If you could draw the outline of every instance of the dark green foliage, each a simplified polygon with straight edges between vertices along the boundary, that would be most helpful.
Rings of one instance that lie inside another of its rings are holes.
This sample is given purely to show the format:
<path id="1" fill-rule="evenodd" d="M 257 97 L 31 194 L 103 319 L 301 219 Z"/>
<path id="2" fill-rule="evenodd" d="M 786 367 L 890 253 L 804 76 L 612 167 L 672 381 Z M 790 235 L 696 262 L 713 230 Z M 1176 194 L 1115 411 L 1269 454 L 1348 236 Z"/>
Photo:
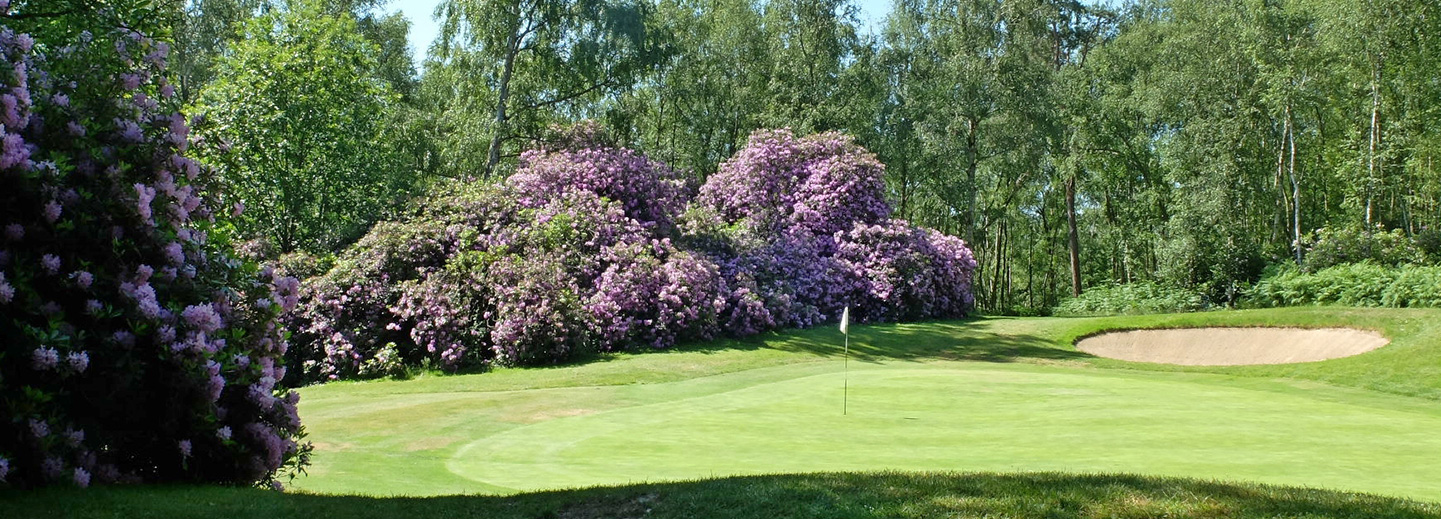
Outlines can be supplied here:
<path id="1" fill-rule="evenodd" d="M 1321 228 L 1302 242 L 1306 248 L 1302 269 L 1307 272 L 1314 272 L 1344 264 L 1366 261 L 1380 265 L 1392 266 L 1427 263 L 1429 259 L 1425 247 L 1432 247 L 1428 240 L 1435 240 L 1430 236 L 1411 238 L 1401 229 L 1387 231 L 1383 228 L 1373 229 L 1349 228 L 1331 229 Z"/>
<path id="2" fill-rule="evenodd" d="M 303 0 L 248 22 L 244 36 L 217 65 L 217 78 L 204 87 L 195 110 L 206 120 L 196 133 L 219 146 L 207 150 L 203 159 L 220 169 L 231 199 L 247 207 L 237 222 L 243 236 L 268 238 L 283 252 L 306 250 L 325 253 L 354 241 L 407 195 L 415 182 L 416 171 L 405 149 L 404 129 L 398 125 L 398 96 L 380 75 L 385 71 L 377 60 L 378 48 L 363 36 L 352 13 L 329 14 L 320 0 Z"/>
<path id="3" fill-rule="evenodd" d="M 1314 272 L 1307 272 L 1292 268 L 1283 269 L 1264 278 L 1248 293 L 1248 303 L 1255 306 L 1293 306 L 1327 304 L 1370 307 L 1441 307 L 1441 267 L 1406 265 L 1395 267 L 1365 262 L 1330 267 Z"/>
<path id="4" fill-rule="evenodd" d="M 1066 316 L 1134 315 L 1139 314 L 1191 312 L 1205 309 L 1209 306 L 1204 295 L 1195 290 L 1147 281 L 1125 284 L 1105 285 L 1090 288 L 1080 296 L 1066 299 L 1052 311 L 1055 316 Z"/>

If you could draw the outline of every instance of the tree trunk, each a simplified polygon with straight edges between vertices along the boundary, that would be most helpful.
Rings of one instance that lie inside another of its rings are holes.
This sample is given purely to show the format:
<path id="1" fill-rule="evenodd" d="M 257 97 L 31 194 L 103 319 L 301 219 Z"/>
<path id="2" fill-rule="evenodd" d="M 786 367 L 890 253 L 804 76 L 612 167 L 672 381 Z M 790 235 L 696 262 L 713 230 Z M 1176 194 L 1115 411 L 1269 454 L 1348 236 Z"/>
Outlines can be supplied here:
<path id="1" fill-rule="evenodd" d="M 1082 291 L 1080 256 L 1080 249 L 1077 224 L 1077 217 L 1075 208 L 1076 188 L 1076 176 L 1074 172 L 1066 181 L 1066 205 L 1069 234 L 1070 267 L 1072 282 L 1072 296 L 1080 296 Z"/>
<path id="2" fill-rule="evenodd" d="M 978 209 L 977 194 L 978 188 L 976 181 L 979 157 L 978 142 L 978 122 L 974 119 L 967 119 L 967 145 L 968 153 L 967 178 L 969 193 L 969 218 L 967 230 L 967 243 L 973 243 L 975 238 L 975 232 L 978 221 Z"/>
<path id="3" fill-rule="evenodd" d="M 1289 174 L 1292 187 L 1293 245 L 1296 261 L 1298 265 L 1302 262 L 1301 227 L 1301 195 L 1299 178 L 1296 172 L 1296 147 L 1294 131 L 1290 108 L 1286 108 L 1286 133 L 1290 143 Z"/>
<path id="4" fill-rule="evenodd" d="M 507 128 L 507 108 L 510 83 L 513 76 L 514 66 L 520 45 L 518 32 L 513 32 L 509 38 L 507 52 L 498 89 L 493 134 L 489 148 L 487 161 L 484 171 L 484 176 L 488 178 L 492 175 L 500 159 L 501 147 Z M 516 31 L 521 30 L 517 26 Z"/>
<path id="5" fill-rule="evenodd" d="M 1368 165 L 1368 175 L 1365 190 L 1366 195 L 1365 214 L 1366 229 L 1370 229 L 1373 219 L 1373 212 L 1374 184 L 1376 180 L 1377 149 L 1380 141 L 1379 124 L 1380 100 L 1379 85 L 1381 77 L 1381 66 L 1379 60 L 1373 67 L 1373 71 L 1371 84 L 1372 106 L 1370 121 Z"/>

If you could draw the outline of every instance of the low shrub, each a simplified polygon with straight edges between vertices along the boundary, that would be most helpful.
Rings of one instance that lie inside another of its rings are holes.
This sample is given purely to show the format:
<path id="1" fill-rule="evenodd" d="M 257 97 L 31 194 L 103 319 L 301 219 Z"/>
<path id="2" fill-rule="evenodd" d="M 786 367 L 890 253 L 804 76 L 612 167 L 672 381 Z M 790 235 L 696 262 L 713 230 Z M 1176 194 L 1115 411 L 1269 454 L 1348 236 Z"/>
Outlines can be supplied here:
<path id="1" fill-rule="evenodd" d="M 1316 272 L 1307 272 L 1293 268 L 1282 269 L 1263 278 L 1248 293 L 1248 305 L 1262 307 L 1318 305 L 1328 304 L 1369 307 L 1441 307 L 1441 266 L 1404 265 L 1396 267 L 1365 262 L 1333 266 Z"/>
<path id="2" fill-rule="evenodd" d="M 1053 315 L 1067 316 L 1129 315 L 1159 313 L 1193 312 L 1206 309 L 1208 305 L 1205 297 L 1196 290 L 1146 281 L 1129 283 L 1097 286 L 1086 289 L 1080 296 L 1062 301 L 1053 311 Z"/>
<path id="3" fill-rule="evenodd" d="M 1301 268 L 1307 272 L 1315 272 L 1339 265 L 1368 262 L 1380 265 L 1395 266 L 1406 264 L 1423 264 L 1428 262 L 1428 255 L 1422 245 L 1429 246 L 1432 238 L 1429 234 L 1415 238 L 1409 236 L 1401 229 L 1385 230 L 1378 224 L 1376 229 L 1356 228 L 1321 228 L 1302 240 L 1306 251 Z"/>

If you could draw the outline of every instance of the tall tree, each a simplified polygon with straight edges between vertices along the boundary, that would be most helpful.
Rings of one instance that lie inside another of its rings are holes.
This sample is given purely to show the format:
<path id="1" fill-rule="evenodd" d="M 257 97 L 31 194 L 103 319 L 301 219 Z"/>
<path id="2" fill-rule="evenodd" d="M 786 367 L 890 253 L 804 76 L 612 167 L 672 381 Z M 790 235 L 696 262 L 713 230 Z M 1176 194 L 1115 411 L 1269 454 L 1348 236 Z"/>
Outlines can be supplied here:
<path id="1" fill-rule="evenodd" d="M 377 48 L 362 36 L 354 16 L 345 10 L 333 15 L 318 1 L 297 0 L 284 9 L 260 16 L 247 25 L 244 40 L 234 45 L 233 53 L 218 62 L 217 78 L 206 86 L 195 109 L 206 119 L 200 135 L 219 146 L 210 150 L 205 159 L 220 168 L 231 198 L 247 207 L 238 224 L 246 235 L 270 238 L 284 251 L 303 249 L 321 251 L 336 249 L 359 236 L 410 190 L 415 178 L 411 162 L 397 148 L 392 115 L 398 101 L 375 60 Z"/>
<path id="2" fill-rule="evenodd" d="M 433 49 L 428 70 L 433 68 L 438 110 L 457 111 L 473 119 L 477 110 L 487 110 L 485 126 L 465 126 L 456 131 L 483 131 L 488 138 L 485 157 L 477 173 L 490 175 L 507 152 L 505 146 L 520 137 L 537 137 L 554 115 L 584 116 L 588 105 L 633 86 L 634 78 L 659 58 L 659 50 L 644 22 L 650 11 L 648 4 L 629 0 L 444 0 L 435 12 L 442 22 L 440 35 Z M 461 161 L 462 167 L 475 161 Z"/>

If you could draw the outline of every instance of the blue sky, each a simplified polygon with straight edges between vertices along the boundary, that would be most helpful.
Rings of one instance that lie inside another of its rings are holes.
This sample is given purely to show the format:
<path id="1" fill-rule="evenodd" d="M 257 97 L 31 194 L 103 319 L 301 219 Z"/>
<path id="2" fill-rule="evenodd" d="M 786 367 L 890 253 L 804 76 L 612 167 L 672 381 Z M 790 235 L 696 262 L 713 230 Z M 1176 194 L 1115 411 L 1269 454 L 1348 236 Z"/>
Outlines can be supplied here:
<path id="1" fill-rule="evenodd" d="M 432 16 L 439 0 L 392 0 L 387 8 L 389 12 L 399 11 L 410 20 L 412 25 L 409 38 L 411 51 L 419 64 L 438 31 L 438 27 Z M 866 27 L 876 28 L 890 8 L 890 0 L 855 0 L 861 11 L 861 20 Z"/>

